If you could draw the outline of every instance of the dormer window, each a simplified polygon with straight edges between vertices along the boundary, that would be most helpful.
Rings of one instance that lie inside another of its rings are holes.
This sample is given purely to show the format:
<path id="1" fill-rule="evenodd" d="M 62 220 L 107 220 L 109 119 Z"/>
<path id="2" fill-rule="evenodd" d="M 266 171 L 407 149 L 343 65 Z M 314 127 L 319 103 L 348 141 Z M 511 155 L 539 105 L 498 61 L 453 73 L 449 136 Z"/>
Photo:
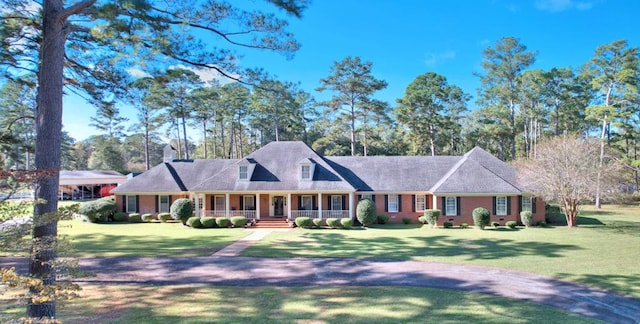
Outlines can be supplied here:
<path id="1" fill-rule="evenodd" d="M 301 168 L 301 179 L 304 180 L 310 180 L 311 178 L 311 166 L 309 165 L 302 165 Z"/>
<path id="2" fill-rule="evenodd" d="M 248 166 L 246 165 L 240 165 L 238 169 L 238 176 L 239 180 L 248 180 Z"/>

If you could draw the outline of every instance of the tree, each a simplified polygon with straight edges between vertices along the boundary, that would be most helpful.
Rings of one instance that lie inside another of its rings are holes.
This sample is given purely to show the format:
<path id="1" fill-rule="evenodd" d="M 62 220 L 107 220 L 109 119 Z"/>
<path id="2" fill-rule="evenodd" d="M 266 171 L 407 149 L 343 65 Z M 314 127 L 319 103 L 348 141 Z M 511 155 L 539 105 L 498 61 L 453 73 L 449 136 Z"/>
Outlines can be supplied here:
<path id="1" fill-rule="evenodd" d="M 387 84 L 385 81 L 374 78 L 371 72 L 372 66 L 372 62 L 362 62 L 359 57 L 353 58 L 349 56 L 339 62 L 335 62 L 330 69 L 330 75 L 326 78 L 320 80 L 321 86 L 316 90 L 321 92 L 328 90 L 333 92 L 334 94 L 330 101 L 320 103 L 321 106 L 328 107 L 330 112 L 339 114 L 337 119 L 344 119 L 349 125 L 351 154 L 353 157 L 356 153 L 356 128 L 359 123 L 366 127 L 366 121 L 370 113 L 379 114 L 384 114 L 383 105 L 374 101 L 372 95 L 377 91 L 386 88 Z M 364 155 L 367 156 L 366 130 L 363 142 Z"/>
<path id="2" fill-rule="evenodd" d="M 466 110 L 466 102 L 468 98 L 459 87 L 448 84 L 445 77 L 431 72 L 419 76 L 407 87 L 404 97 L 397 100 L 399 105 L 395 108 L 396 119 L 409 130 L 408 135 L 414 147 L 412 154 L 425 154 L 424 148 L 430 147 L 430 153 L 433 157 L 440 148 L 448 146 L 453 140 L 446 135 L 454 136 L 450 133 L 446 133 L 447 129 L 455 129 L 454 125 L 458 125 L 459 114 Z"/>
<path id="3" fill-rule="evenodd" d="M 145 170 L 149 170 L 151 165 L 150 156 L 150 143 L 156 134 L 156 130 L 163 124 L 162 116 L 159 109 L 150 101 L 151 92 L 154 86 L 153 78 L 149 77 L 145 77 L 135 81 L 130 84 L 130 90 L 127 94 L 126 99 L 133 105 L 137 112 L 137 122 L 132 125 L 130 130 L 137 129 L 142 129 L 144 160 Z"/>
<path id="4" fill-rule="evenodd" d="M 508 117 L 507 131 L 509 135 L 509 150 L 511 159 L 516 159 L 516 117 L 519 93 L 518 80 L 522 74 L 535 60 L 536 52 L 527 52 L 527 47 L 520 42 L 520 40 L 514 37 L 505 37 L 497 41 L 494 48 L 490 47 L 484 50 L 482 66 L 487 74 L 481 76 L 482 85 L 479 91 L 479 103 L 487 106 L 491 106 L 501 111 L 500 114 Z"/>
<path id="5" fill-rule="evenodd" d="M 577 226 L 576 220 L 582 204 L 593 199 L 598 191 L 598 178 L 600 174 L 607 174 L 611 180 L 615 165 L 605 159 L 601 165 L 598 152 L 600 147 L 596 141 L 573 136 L 563 136 L 548 140 L 539 144 L 536 157 L 529 159 L 524 158 L 516 161 L 515 166 L 518 172 L 518 180 L 549 202 L 555 201 L 559 203 L 565 214 L 568 226 L 573 227 Z M 613 183 L 600 183 L 602 192 L 607 192 L 607 188 L 611 187 Z"/>
<path id="6" fill-rule="evenodd" d="M 9 80 L 4 84 L 0 90 L 0 125 L 2 136 L 5 142 L 0 151 L 5 156 L 4 168 L 21 169 L 32 169 L 32 155 L 34 148 L 34 121 L 35 99 L 34 79 L 31 77 L 25 77 L 14 80 Z"/>
<path id="7" fill-rule="evenodd" d="M 247 12 L 228 3 L 215 1 L 200 3 L 177 1 L 124 1 L 99 3 L 95 0 L 81 0 L 65 7 L 64 0 L 43 0 L 41 10 L 26 10 L 39 2 L 23 0 L 2 0 L 4 7 L 13 11 L 2 16 L 2 26 L 11 26 L 12 37 L 4 38 L 15 41 L 4 43 L 0 48 L 1 64 L 12 67 L 12 71 L 28 69 L 38 74 L 38 87 L 36 115 L 36 169 L 41 170 L 59 170 L 63 106 L 62 102 L 64 81 L 94 97 L 101 98 L 109 90 L 116 91 L 110 85 L 117 84 L 118 72 L 123 72 L 142 57 L 147 63 L 155 59 L 162 64 L 182 63 L 215 70 L 227 77 L 233 75 L 235 53 L 224 48 L 228 46 L 276 50 L 288 55 L 299 47 L 286 30 L 286 22 L 273 14 L 266 14 L 259 11 Z M 33 240 L 55 240 L 57 236 L 57 221 L 41 224 L 38 219 L 57 210 L 58 172 L 53 172 L 48 176 L 39 178 L 35 187 L 36 197 L 45 201 L 35 207 L 36 226 L 33 231 Z M 52 272 L 52 262 L 57 258 L 53 249 L 33 249 L 29 271 L 31 275 L 42 280 L 46 286 L 56 282 Z M 27 317 L 55 317 L 55 301 L 46 303 L 32 302 L 27 307 Z M 298 17 L 306 5 L 306 1 L 288 1 L 270 0 L 275 6 Z M 213 46 L 204 46 L 199 37 L 212 36 L 218 42 Z M 200 30 L 201 34 L 189 33 L 188 30 Z M 84 19 L 70 20 L 77 15 Z M 3 27 L 2 37 L 8 35 Z"/>
<path id="8" fill-rule="evenodd" d="M 619 116 L 619 110 L 627 92 L 637 91 L 637 84 L 640 71 L 638 56 L 638 48 L 628 48 L 627 40 L 619 40 L 606 45 L 599 46 L 590 62 L 585 67 L 584 72 L 590 78 L 592 87 L 598 91 L 600 95 L 595 104 L 587 108 L 587 118 L 601 122 L 600 141 L 600 163 L 603 163 L 605 152 L 605 139 L 609 139 L 610 123 Z M 596 208 L 601 208 L 600 195 L 600 189 L 596 190 L 595 204 Z M 598 175 L 596 187 L 599 188 L 601 175 Z"/>
<path id="9" fill-rule="evenodd" d="M 374 222 L 377 216 L 377 210 L 375 204 L 372 200 L 368 199 L 363 199 L 358 202 L 356 209 L 356 216 L 358 220 L 364 228 L 368 226 Z"/>

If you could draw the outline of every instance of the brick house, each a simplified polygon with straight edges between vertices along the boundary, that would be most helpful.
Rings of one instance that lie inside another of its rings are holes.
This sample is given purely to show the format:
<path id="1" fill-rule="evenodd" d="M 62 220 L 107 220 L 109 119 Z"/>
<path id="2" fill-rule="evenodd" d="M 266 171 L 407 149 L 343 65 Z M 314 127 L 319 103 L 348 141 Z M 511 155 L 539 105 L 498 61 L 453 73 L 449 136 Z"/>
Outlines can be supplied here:
<path id="1" fill-rule="evenodd" d="M 359 199 L 368 198 L 375 202 L 378 213 L 388 215 L 391 221 L 398 221 L 407 216 L 415 222 L 425 209 L 438 209 L 442 211 L 441 221 L 473 224 L 471 212 L 477 207 L 485 207 L 492 212 L 491 220 L 503 224 L 507 221 L 519 221 L 520 210 L 531 210 L 534 215 L 534 223 L 544 219 L 544 202 L 516 184 L 516 170 L 477 146 L 462 156 L 413 156 L 337 157 L 321 156 L 303 142 L 273 142 L 240 159 L 174 160 L 170 151 L 165 150 L 166 161 L 113 189 L 120 210 L 129 213 L 153 213 L 168 212 L 172 202 L 179 198 L 188 198 L 194 201 L 196 215 L 226 217 L 241 215 L 251 219 L 294 218 L 302 216 L 314 218 L 336 218 L 355 217 L 355 208 Z"/>

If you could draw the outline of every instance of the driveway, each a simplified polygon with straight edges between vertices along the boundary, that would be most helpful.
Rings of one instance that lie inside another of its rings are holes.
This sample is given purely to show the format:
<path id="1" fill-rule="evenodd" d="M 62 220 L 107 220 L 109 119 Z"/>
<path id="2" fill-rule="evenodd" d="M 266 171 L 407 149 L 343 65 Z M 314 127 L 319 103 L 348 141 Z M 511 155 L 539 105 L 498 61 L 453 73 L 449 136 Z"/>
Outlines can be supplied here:
<path id="1" fill-rule="evenodd" d="M 78 279 L 79 282 L 95 284 L 149 284 L 156 285 L 201 284 L 237 286 L 410 286 L 462 290 L 524 300 L 555 307 L 585 316 L 602 320 L 611 323 L 640 323 L 640 300 L 544 276 L 510 270 L 476 266 L 423 262 L 373 259 L 303 258 L 258 258 L 257 257 L 215 256 L 187 258 L 129 258 L 125 257 L 111 258 L 80 258 L 81 269 L 95 272 L 97 277 Z M 27 270 L 25 259 L 0 258 L 0 266 L 16 265 L 20 272 Z M 103 273 L 105 268 L 111 269 L 108 274 Z"/>

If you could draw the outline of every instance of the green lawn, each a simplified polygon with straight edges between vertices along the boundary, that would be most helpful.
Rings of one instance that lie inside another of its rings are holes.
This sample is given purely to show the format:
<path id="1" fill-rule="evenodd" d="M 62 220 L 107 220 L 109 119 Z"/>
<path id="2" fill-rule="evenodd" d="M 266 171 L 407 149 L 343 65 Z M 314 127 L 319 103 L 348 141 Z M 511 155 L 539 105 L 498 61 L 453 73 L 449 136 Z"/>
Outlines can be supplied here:
<path id="1" fill-rule="evenodd" d="M 82 297 L 63 307 L 59 307 L 57 318 L 65 323 L 401 323 L 570 323 L 598 323 L 598 321 L 567 313 L 554 308 L 523 301 L 500 298 L 487 295 L 455 291 L 409 287 L 334 287 L 318 288 L 251 287 L 151 286 L 120 285 L 116 286 L 87 286 L 81 293 Z M 23 312 L 23 308 L 14 309 L 3 313 Z"/>
<path id="2" fill-rule="evenodd" d="M 364 230 L 295 229 L 289 232 L 272 234 L 243 252 L 243 256 L 284 257 L 330 257 L 385 258 L 481 265 L 507 268 L 553 276 L 640 297 L 640 215 L 640 207 L 605 206 L 601 211 L 585 210 L 579 221 L 580 227 L 574 230 L 562 227 L 509 230 L 505 228 L 484 230 L 470 229 L 434 229 L 422 228 L 418 225 L 381 225 Z"/>

